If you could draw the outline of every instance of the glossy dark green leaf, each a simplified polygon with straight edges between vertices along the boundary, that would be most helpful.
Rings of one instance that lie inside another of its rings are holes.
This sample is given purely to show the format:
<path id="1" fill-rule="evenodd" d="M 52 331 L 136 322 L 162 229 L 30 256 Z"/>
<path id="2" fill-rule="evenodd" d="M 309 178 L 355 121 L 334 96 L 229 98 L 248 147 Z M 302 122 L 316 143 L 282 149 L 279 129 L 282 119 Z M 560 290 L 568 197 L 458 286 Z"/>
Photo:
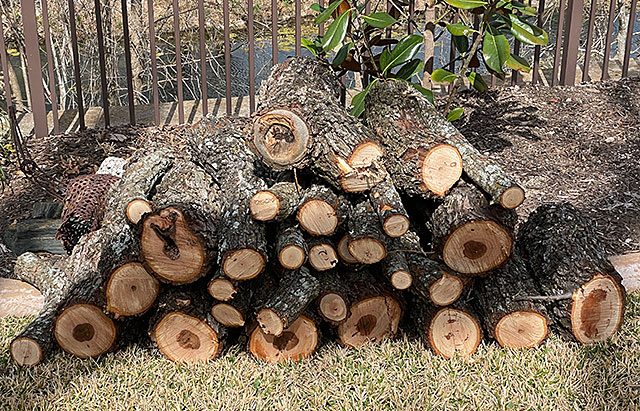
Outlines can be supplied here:
<path id="1" fill-rule="evenodd" d="M 507 65 L 511 68 L 525 73 L 529 73 L 530 72 L 531 68 L 528 62 L 523 58 L 519 56 L 514 55 L 510 55 L 506 62 Z"/>
<path id="2" fill-rule="evenodd" d="M 431 90 L 425 88 L 421 85 L 416 83 L 408 83 L 412 86 L 427 98 L 428 102 L 429 100 L 431 104 L 434 104 L 434 100 L 433 93 Z"/>
<path id="3" fill-rule="evenodd" d="M 301 41 L 301 45 L 311 52 L 314 56 L 317 56 L 319 51 L 316 46 L 315 42 L 310 40 L 306 38 L 302 38 Z"/>
<path id="4" fill-rule="evenodd" d="M 520 41 L 523 43 L 534 45 L 546 45 L 548 42 L 548 34 L 543 30 L 519 19 L 517 15 L 510 14 L 509 17 L 511 21 L 511 25 L 510 29 L 512 34 Z"/>
<path id="5" fill-rule="evenodd" d="M 397 45 L 395 45 L 391 52 L 388 60 L 384 66 L 381 63 L 383 74 L 389 72 L 391 68 L 402 64 L 414 58 L 423 43 L 423 37 L 419 35 L 413 34 L 405 37 L 400 40 Z"/>
<path id="6" fill-rule="evenodd" d="M 480 7 L 485 7 L 488 3 L 482 0 L 445 0 L 445 2 L 454 7 L 460 9 L 471 10 Z"/>
<path id="7" fill-rule="evenodd" d="M 431 80 L 435 82 L 444 82 L 451 83 L 455 80 L 456 76 L 455 74 L 447 70 L 443 69 L 435 69 L 431 74 Z"/>
<path id="8" fill-rule="evenodd" d="M 447 24 L 447 30 L 454 36 L 467 36 L 472 33 L 476 31 L 472 29 L 461 23 L 456 23 L 454 24 Z"/>
<path id="9" fill-rule="evenodd" d="M 466 53 L 469 49 L 469 44 L 468 37 L 466 36 L 452 36 L 455 47 L 457 51 L 461 54 L 462 54 Z"/>
<path id="10" fill-rule="evenodd" d="M 395 76 L 396 78 L 406 80 L 410 80 L 415 74 L 419 73 L 423 66 L 423 61 L 420 59 L 413 59 L 402 66 Z"/>
<path id="11" fill-rule="evenodd" d="M 487 84 L 486 84 L 481 75 L 476 72 L 470 72 L 467 76 L 471 85 L 477 90 L 481 92 L 485 92 L 488 88 Z"/>
<path id="12" fill-rule="evenodd" d="M 310 6 L 311 10 L 315 11 L 319 13 L 323 12 L 325 9 L 325 8 L 321 6 L 317 3 L 315 3 Z"/>
<path id="13" fill-rule="evenodd" d="M 464 111 L 463 107 L 459 107 L 452 110 L 448 113 L 446 118 L 448 122 L 452 122 L 459 119 L 462 115 Z"/>
<path id="14" fill-rule="evenodd" d="M 351 103 L 352 107 L 350 111 L 350 114 L 356 117 L 360 117 L 364 111 L 365 98 L 372 86 L 376 83 L 377 79 L 375 79 L 361 92 L 354 96 Z"/>
<path id="15" fill-rule="evenodd" d="M 340 5 L 341 4 L 343 0 L 336 0 L 318 16 L 316 18 L 314 21 L 315 24 L 319 24 L 325 22 Z"/>
<path id="16" fill-rule="evenodd" d="M 510 54 L 510 46 L 505 36 L 501 34 L 493 34 L 490 32 L 486 32 L 483 41 L 482 53 L 486 66 L 497 73 L 503 73 L 503 67 Z"/>
<path id="17" fill-rule="evenodd" d="M 397 20 L 393 17 L 387 13 L 380 12 L 378 13 L 373 13 L 367 16 L 366 14 L 362 16 L 366 23 L 373 27 L 378 28 L 386 28 L 394 24 Z"/>
<path id="18" fill-rule="evenodd" d="M 333 61 L 332 60 L 332 65 L 335 69 L 337 67 L 344 62 L 350 50 L 353 48 L 354 44 L 353 42 L 350 42 L 343 45 L 336 54 Z"/>
<path id="19" fill-rule="evenodd" d="M 350 12 L 346 11 L 340 15 L 337 19 L 333 21 L 327 30 L 323 41 L 322 48 L 324 52 L 329 52 L 336 48 L 343 40 L 346 34 L 349 21 Z"/>
<path id="20" fill-rule="evenodd" d="M 379 62 L 380 69 L 384 71 L 384 70 L 387 66 L 389 63 L 390 57 L 390 53 L 387 48 L 385 48 L 380 55 Z"/>

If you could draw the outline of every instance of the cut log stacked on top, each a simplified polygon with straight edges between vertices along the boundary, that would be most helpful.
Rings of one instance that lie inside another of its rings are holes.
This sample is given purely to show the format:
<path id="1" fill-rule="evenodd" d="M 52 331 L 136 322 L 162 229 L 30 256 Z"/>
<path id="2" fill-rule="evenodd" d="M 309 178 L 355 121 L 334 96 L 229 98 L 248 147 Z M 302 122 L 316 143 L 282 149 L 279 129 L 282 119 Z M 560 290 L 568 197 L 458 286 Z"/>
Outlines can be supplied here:
<path id="1" fill-rule="evenodd" d="M 11 344 L 13 359 L 22 366 L 39 363 L 54 342 L 77 357 L 94 357 L 125 343 L 126 338 L 140 338 L 140 324 L 163 355 L 175 361 L 208 361 L 219 355 L 222 346 L 245 340 L 252 355 L 271 363 L 310 357 L 324 339 L 331 337 L 350 348 L 396 336 L 406 313 L 416 330 L 437 354 L 447 357 L 472 355 L 485 334 L 509 348 L 525 348 L 541 344 L 551 329 L 585 343 L 607 339 L 619 328 L 624 308 L 624 289 L 605 257 L 596 234 L 578 211 L 567 205 L 543 206 L 521 227 L 517 242 L 513 234 L 516 220 L 513 210 L 524 198 L 524 192 L 508 175 L 485 159 L 413 89 L 399 82 L 377 82 L 368 96 L 365 123 L 350 116 L 339 103 L 339 83 L 330 68 L 313 59 L 297 58 L 276 67 L 261 88 L 258 114 L 251 120 L 206 118 L 188 131 L 188 156 L 162 149 L 136 155 L 107 197 L 101 229 L 81 237 L 70 256 L 49 265 L 27 255 L 19 257 L 14 275 L 51 291 L 41 315 Z"/>

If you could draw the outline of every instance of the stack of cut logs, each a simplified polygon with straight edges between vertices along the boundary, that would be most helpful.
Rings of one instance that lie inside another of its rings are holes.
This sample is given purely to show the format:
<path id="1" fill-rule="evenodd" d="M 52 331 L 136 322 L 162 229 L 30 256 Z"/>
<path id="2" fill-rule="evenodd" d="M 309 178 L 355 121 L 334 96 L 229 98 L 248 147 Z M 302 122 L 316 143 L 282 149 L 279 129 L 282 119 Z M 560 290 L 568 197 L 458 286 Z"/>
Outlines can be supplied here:
<path id="1" fill-rule="evenodd" d="M 364 121 L 350 116 L 340 102 L 340 84 L 331 68 L 312 58 L 295 58 L 275 67 L 260 89 L 258 112 L 252 119 L 207 118 L 189 129 L 186 154 L 164 149 L 137 153 L 107 196 L 101 228 L 81 237 L 69 257 L 48 263 L 29 253 L 19 257 L 14 274 L 41 288 L 47 300 L 41 315 L 10 344 L 13 358 L 20 365 L 37 365 L 55 344 L 77 357 L 94 357 L 148 335 L 164 356 L 172 360 L 205 361 L 216 358 L 225 344 L 244 343 L 254 356 L 270 362 L 308 358 L 325 338 L 334 336 L 342 345 L 354 347 L 396 336 L 401 324 L 424 338 L 437 354 L 447 357 L 473 354 L 485 334 L 507 348 L 526 348 L 543 343 L 550 329 L 583 343 L 607 339 L 620 327 L 626 295 L 589 221 L 570 205 L 543 205 L 521 225 L 515 241 L 516 207 L 524 201 L 524 190 L 498 166 L 485 158 L 415 90 L 401 81 L 378 81 L 367 97 Z"/>

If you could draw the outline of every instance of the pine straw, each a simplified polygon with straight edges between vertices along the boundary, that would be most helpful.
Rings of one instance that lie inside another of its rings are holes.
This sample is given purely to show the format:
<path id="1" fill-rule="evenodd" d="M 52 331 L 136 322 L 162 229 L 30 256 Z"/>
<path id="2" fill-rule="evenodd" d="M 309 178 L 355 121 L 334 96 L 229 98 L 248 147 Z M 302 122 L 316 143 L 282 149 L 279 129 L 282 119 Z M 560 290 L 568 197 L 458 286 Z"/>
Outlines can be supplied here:
<path id="1" fill-rule="evenodd" d="M 169 362 L 154 351 L 134 346 L 96 360 L 80 360 L 60 352 L 45 363 L 33 369 L 20 369 L 11 362 L 8 346 L 11 339 L 30 319 L 0 318 L 0 403 L 4 409 L 216 409 L 409 409 L 455 410 L 541 409 L 612 409 L 627 410 L 640 409 L 640 293 L 629 297 L 625 325 L 611 341 L 587 347 L 561 341 L 553 336 L 544 346 L 519 352 L 499 348 L 495 343 L 485 342 L 469 363 L 461 359 L 445 360 L 433 355 L 422 342 L 403 339 L 357 350 L 341 348 L 334 343 L 325 346 L 310 360 L 282 365 L 264 365 L 236 346 L 228 350 L 217 360 L 209 364 L 188 365 Z"/>

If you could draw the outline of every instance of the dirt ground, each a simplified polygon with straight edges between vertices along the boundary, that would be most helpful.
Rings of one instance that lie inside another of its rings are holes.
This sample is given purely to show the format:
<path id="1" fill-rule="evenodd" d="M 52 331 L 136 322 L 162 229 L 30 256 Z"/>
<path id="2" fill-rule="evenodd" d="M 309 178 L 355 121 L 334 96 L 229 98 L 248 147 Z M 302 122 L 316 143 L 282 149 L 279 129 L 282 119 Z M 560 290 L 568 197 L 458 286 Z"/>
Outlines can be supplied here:
<path id="1" fill-rule="evenodd" d="M 530 86 L 498 89 L 482 94 L 467 92 L 460 95 L 457 102 L 465 108 L 465 116 L 455 124 L 477 148 L 518 178 L 527 193 L 527 200 L 517 211 L 522 220 L 541 203 L 569 201 L 586 212 L 605 239 L 610 253 L 617 254 L 640 250 L 640 78 L 619 81 L 590 84 L 573 87 L 556 87 Z M 167 144 L 178 148 L 183 144 L 182 127 L 139 127 L 108 130 L 96 130 L 29 141 L 27 146 L 46 179 L 62 193 L 68 180 L 79 175 L 94 172 L 105 157 L 111 155 L 126 157 L 138 148 Z M 11 161 L 0 160 L 1 165 L 10 179 L 9 185 L 0 196 L 0 239 L 10 223 L 29 218 L 35 201 L 53 201 L 53 196 L 24 176 Z"/>

